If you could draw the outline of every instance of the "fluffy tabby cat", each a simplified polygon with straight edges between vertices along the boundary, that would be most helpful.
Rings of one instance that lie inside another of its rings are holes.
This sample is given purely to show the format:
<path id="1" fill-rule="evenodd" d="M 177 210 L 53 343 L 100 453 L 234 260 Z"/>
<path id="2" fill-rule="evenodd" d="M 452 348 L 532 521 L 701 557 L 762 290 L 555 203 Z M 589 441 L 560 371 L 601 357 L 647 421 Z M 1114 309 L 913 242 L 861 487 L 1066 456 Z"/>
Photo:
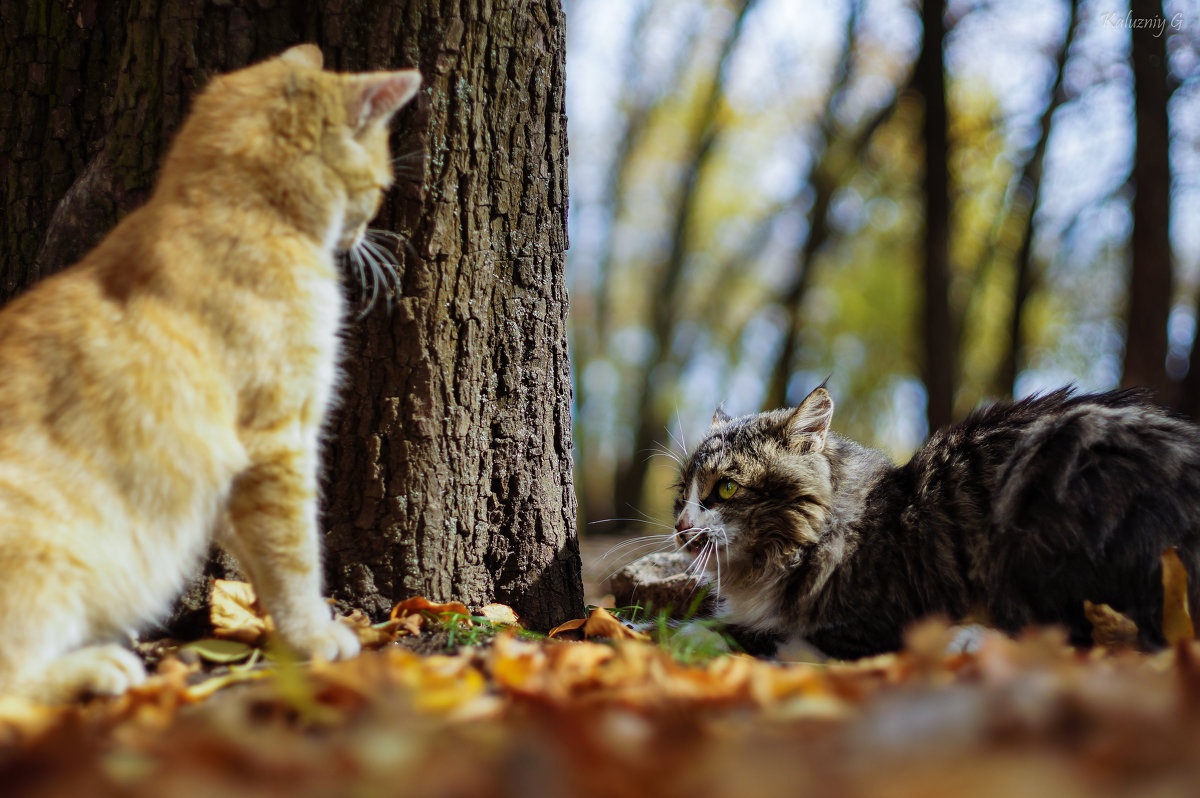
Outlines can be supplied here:
<path id="1" fill-rule="evenodd" d="M 899 648 L 904 626 L 932 612 L 959 619 L 982 612 L 992 626 L 1014 632 L 1030 624 L 1062 624 L 1076 645 L 1089 645 L 1091 627 L 1084 615 L 1083 600 L 1107 603 L 1136 622 L 1142 646 L 1163 646 L 1161 553 L 1175 545 L 1190 575 L 1189 605 L 1200 607 L 1200 427 L 1171 415 L 1134 390 L 1082 396 L 1067 390 L 981 410 L 957 426 L 938 432 L 903 466 L 895 466 L 884 454 L 830 433 L 834 402 L 822 386 L 797 408 L 731 419 L 719 411 L 706 438 L 685 461 L 675 510 L 677 542 L 702 558 L 718 583 L 728 621 L 749 631 L 782 637 L 801 636 L 833 657 L 857 657 Z"/>
<path id="2" fill-rule="evenodd" d="M 340 324 L 346 310 L 334 257 L 358 246 L 392 178 L 387 122 L 420 86 L 417 71 L 340 74 L 323 71 L 320 50 L 304 44 L 260 64 L 214 79 L 198 99 L 173 143 L 150 201 L 123 220 L 82 262 L 44 281 L 0 310 L 0 693 L 15 692 L 53 701 L 84 692 L 116 694 L 145 678 L 140 660 L 112 640 L 161 616 L 216 536 L 234 553 L 251 578 L 285 641 L 302 653 L 330 659 L 355 655 L 359 643 L 323 601 L 316 511 L 318 440 L 336 382 Z"/>

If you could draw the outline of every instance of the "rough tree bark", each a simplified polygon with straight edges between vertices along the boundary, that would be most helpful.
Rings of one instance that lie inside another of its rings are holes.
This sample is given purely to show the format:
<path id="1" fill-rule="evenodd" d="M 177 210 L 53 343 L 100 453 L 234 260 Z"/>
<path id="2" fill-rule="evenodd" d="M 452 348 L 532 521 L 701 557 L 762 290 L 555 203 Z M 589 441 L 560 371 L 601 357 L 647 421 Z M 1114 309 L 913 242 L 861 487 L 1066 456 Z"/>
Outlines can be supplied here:
<path id="1" fill-rule="evenodd" d="M 479 605 L 495 599 L 511 604 L 537 627 L 583 611 L 571 463 L 569 367 L 565 342 L 566 140 L 563 95 L 564 24 L 559 0 L 517 4 L 479 0 L 325 0 L 315 3 L 263 0 L 247 8 L 204 0 L 81 0 L 67 5 L 43 0 L 0 0 L 0 177 L 5 205 L 0 218 L 0 300 L 75 260 L 148 193 L 163 152 L 196 90 L 210 77 L 308 40 L 322 46 L 329 67 L 351 70 L 418 65 L 426 79 L 421 97 L 399 115 L 393 145 L 401 158 L 398 185 L 379 222 L 411 240 L 398 254 L 402 264 L 401 290 L 389 313 L 381 304 L 350 334 L 345 398 L 328 455 L 327 562 L 330 588 L 338 597 L 379 614 L 394 600 L 417 593 Z"/>
<path id="2" fill-rule="evenodd" d="M 536 626 L 545 627 L 583 610 L 572 481 L 569 362 L 565 336 L 566 136 L 563 87 L 565 26 L 559 1 L 523 4 L 463 0 L 435 9 L 408 2 L 400 34 L 419 44 L 418 63 L 426 80 L 411 147 L 428 153 L 424 181 L 407 184 L 387 213 L 394 229 L 410 231 L 411 250 L 404 250 L 403 290 L 391 315 L 373 313 L 350 344 L 348 388 L 330 464 L 329 568 L 338 595 L 382 613 L 396 600 L 418 593 L 474 605 L 503 600 Z"/>

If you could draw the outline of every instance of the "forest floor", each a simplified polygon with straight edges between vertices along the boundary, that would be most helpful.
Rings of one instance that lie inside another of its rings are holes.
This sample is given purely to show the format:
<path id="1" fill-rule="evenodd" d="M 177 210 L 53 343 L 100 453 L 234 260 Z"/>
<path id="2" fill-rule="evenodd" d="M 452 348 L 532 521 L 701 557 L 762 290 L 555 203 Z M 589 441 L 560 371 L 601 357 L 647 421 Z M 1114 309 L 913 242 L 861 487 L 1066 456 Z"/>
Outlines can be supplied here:
<path id="1" fill-rule="evenodd" d="M 764 661 L 704 645 L 705 635 L 674 633 L 653 640 L 601 610 L 547 638 L 522 631 L 499 604 L 469 617 L 464 607 L 405 601 L 385 625 L 350 619 L 369 651 L 349 662 L 301 664 L 271 653 L 268 626 L 241 583 L 221 583 L 214 595 L 218 639 L 179 647 L 162 643 L 144 652 L 157 668 L 148 682 L 125 695 L 51 708 L 12 698 L 0 698 L 0 794 L 7 796 L 526 796 L 961 796 L 1193 796 L 1200 781 L 1200 643 L 1184 636 L 1166 651 L 1148 654 L 1128 649 L 1128 630 L 1119 629 L 1090 651 L 1071 649 L 1057 630 L 1033 631 L 1018 640 L 986 632 L 973 652 L 947 653 L 954 630 L 933 620 L 910 629 L 904 651 L 857 662 L 787 663 Z"/>

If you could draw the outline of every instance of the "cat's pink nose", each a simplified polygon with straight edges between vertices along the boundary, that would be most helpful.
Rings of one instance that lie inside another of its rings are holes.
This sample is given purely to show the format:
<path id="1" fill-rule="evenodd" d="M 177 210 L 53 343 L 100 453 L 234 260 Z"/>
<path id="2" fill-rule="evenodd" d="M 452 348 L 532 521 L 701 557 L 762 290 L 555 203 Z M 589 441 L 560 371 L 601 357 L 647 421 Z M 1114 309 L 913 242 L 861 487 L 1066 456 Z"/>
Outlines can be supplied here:
<path id="1" fill-rule="evenodd" d="M 676 533 L 682 533 L 690 529 L 694 526 L 689 518 L 684 514 L 679 517 L 675 526 Z"/>

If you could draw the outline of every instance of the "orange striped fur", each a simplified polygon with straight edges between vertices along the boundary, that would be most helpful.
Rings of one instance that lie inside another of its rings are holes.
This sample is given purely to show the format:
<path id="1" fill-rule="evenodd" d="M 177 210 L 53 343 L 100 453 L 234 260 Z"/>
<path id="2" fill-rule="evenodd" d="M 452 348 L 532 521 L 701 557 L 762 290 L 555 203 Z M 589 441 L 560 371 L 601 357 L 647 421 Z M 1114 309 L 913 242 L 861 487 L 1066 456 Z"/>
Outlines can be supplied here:
<path id="1" fill-rule="evenodd" d="M 151 200 L 122 221 L 83 261 L 42 282 L 0 310 L 0 690 L 56 701 L 83 693 L 118 693 L 145 677 L 139 659 L 113 641 L 161 617 L 216 536 L 246 569 L 285 641 L 304 654 L 330 659 L 351 656 L 359 649 L 353 634 L 334 621 L 322 595 L 317 514 L 318 438 L 335 390 L 340 328 L 346 308 L 335 257 L 358 246 L 392 178 L 387 122 L 420 86 L 416 71 L 339 74 L 322 70 L 318 48 L 305 44 L 267 61 L 214 79 L 199 97 L 170 150 Z"/>

